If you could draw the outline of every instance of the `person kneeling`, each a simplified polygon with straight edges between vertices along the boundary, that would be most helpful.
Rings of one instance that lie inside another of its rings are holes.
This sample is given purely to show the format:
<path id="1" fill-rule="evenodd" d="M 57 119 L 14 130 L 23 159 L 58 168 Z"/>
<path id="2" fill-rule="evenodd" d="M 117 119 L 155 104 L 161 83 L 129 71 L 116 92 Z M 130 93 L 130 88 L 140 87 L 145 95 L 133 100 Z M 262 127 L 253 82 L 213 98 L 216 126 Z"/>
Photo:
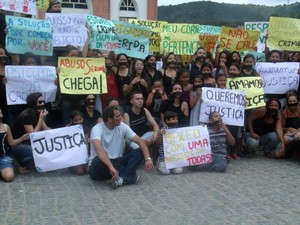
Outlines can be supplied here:
<path id="1" fill-rule="evenodd" d="M 209 119 L 208 130 L 210 138 L 211 149 L 212 157 L 212 162 L 205 164 L 201 165 L 193 166 L 188 169 L 193 170 L 203 170 L 219 172 L 225 172 L 227 168 L 227 162 L 226 158 L 227 150 L 227 145 L 228 143 L 231 147 L 235 144 L 235 140 L 226 126 L 222 121 L 222 120 L 219 113 L 215 111 L 211 113 L 210 112 Z"/>
<path id="2" fill-rule="evenodd" d="M 145 161 L 145 169 L 148 171 L 152 170 L 153 166 L 152 160 L 149 155 L 149 151 L 144 141 L 133 132 L 129 126 L 122 122 L 122 117 L 119 109 L 115 107 L 109 107 L 103 111 L 103 122 L 97 124 L 92 128 L 91 135 L 91 155 L 89 159 L 89 170 L 90 178 L 94 180 L 105 180 L 112 179 L 112 188 L 114 189 L 125 184 L 133 184 L 137 182 L 139 178 L 135 172 L 144 159 Z M 124 140 L 126 140 L 129 139 L 135 142 L 139 145 L 140 149 L 124 153 Z"/>

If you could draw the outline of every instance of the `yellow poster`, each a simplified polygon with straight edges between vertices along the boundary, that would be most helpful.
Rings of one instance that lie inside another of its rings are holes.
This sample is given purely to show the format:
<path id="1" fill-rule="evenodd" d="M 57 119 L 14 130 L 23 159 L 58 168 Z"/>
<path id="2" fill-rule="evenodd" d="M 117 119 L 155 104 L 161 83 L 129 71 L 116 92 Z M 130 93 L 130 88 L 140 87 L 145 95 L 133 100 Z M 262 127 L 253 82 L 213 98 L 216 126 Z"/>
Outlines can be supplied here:
<path id="1" fill-rule="evenodd" d="M 222 30 L 220 36 L 220 50 L 226 49 L 230 51 L 240 51 L 238 52 L 247 51 L 256 51 L 256 45 L 261 32 L 257 31 L 252 31 L 235 28 L 222 26 Z"/>
<path id="2" fill-rule="evenodd" d="M 159 52 L 160 50 L 160 34 L 162 30 L 162 26 L 168 23 L 164 21 L 145 20 L 133 19 L 129 19 L 129 21 L 128 22 L 132 24 L 142 26 L 151 28 L 152 32 L 152 33 L 149 39 L 150 39 L 150 43 L 149 50 L 155 52 Z"/>
<path id="3" fill-rule="evenodd" d="M 214 51 L 215 45 L 218 43 L 219 35 L 207 34 L 200 34 L 199 36 L 200 46 L 204 48 L 205 48 L 206 51 L 209 52 L 213 53 Z"/>
<path id="4" fill-rule="evenodd" d="M 246 105 L 246 109 L 258 108 L 259 107 L 265 106 L 264 96 L 263 85 L 262 79 L 259 77 L 238 77 L 236 78 L 228 78 L 226 87 L 229 89 L 236 90 L 240 90 L 245 92 L 248 104 Z"/>
<path id="5" fill-rule="evenodd" d="M 36 3 L 37 9 L 47 10 L 49 6 L 49 0 L 38 0 Z"/>
<path id="6" fill-rule="evenodd" d="M 199 39 L 200 25 L 196 24 L 165 24 L 167 25 L 163 25 L 162 30 L 161 36 L 160 51 L 161 54 L 166 54 L 170 52 L 174 52 L 175 54 L 182 55 L 194 55 L 195 52 L 200 45 L 199 44 Z"/>
<path id="7" fill-rule="evenodd" d="M 268 34 L 267 45 L 270 49 L 274 49 L 292 51 L 300 51 L 300 19 L 285 18 L 279 17 L 270 17 L 269 23 Z"/>
<path id="8" fill-rule="evenodd" d="M 59 57 L 58 62 L 58 67 L 60 68 L 59 79 L 61 93 L 68 94 L 98 94 L 107 93 L 107 86 L 105 70 L 105 63 L 104 58 L 85 58 L 69 57 L 71 58 L 65 57 Z"/>

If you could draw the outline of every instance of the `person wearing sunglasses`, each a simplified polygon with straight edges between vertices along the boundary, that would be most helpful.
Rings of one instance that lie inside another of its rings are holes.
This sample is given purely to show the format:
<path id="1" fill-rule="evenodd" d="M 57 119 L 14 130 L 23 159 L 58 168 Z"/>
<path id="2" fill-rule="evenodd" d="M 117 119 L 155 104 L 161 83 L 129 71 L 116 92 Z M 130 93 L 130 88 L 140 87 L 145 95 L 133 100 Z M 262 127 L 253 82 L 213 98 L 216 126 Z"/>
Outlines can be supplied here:
<path id="1" fill-rule="evenodd" d="M 45 108 L 45 101 L 41 93 L 33 93 L 27 96 L 27 109 L 23 110 L 19 115 L 14 123 L 12 131 L 14 139 L 20 138 L 23 134 L 30 133 L 51 129 L 47 125 L 45 121 L 48 114 L 48 112 Z M 19 172 L 24 173 L 29 172 L 28 169 L 34 166 L 34 163 L 32 149 L 30 144 L 30 140 L 25 140 L 19 144 L 12 149 L 12 155 L 17 161 L 20 165 Z"/>

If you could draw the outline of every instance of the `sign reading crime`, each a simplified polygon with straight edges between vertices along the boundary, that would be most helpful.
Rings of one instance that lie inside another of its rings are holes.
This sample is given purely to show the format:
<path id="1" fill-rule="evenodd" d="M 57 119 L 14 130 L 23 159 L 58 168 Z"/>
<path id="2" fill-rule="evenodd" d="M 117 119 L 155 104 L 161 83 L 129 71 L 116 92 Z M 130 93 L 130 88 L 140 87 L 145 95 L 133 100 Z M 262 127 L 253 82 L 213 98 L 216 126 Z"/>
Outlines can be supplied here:
<path id="1" fill-rule="evenodd" d="M 174 54 L 181 55 L 194 55 L 195 52 L 200 45 L 199 42 L 200 25 L 196 24 L 167 24 L 162 26 L 161 40 L 160 47 L 160 53 L 162 54 L 166 54 L 170 52 L 173 52 Z"/>
<path id="2" fill-rule="evenodd" d="M 105 65 L 104 58 L 89 58 L 69 57 L 71 58 L 65 57 L 59 57 L 58 62 L 58 66 L 60 69 L 59 77 L 61 93 L 68 94 L 98 94 L 107 93 L 107 87 L 105 69 Z"/>
<path id="3" fill-rule="evenodd" d="M 170 169 L 175 168 L 189 166 L 204 164 L 208 163 L 212 161 L 209 134 L 206 126 L 194 126 L 190 127 L 180 128 L 166 130 L 166 132 L 163 136 L 164 153 L 165 157 L 166 168 Z"/>
<path id="4" fill-rule="evenodd" d="M 251 31 L 235 28 L 230 27 L 222 26 L 222 30 L 220 36 L 220 50 L 224 49 L 224 48 L 230 51 L 255 51 L 258 38 L 259 38 L 260 32 L 256 31 Z"/>
<path id="5" fill-rule="evenodd" d="M 209 115 L 213 112 L 217 111 L 222 118 L 223 122 L 227 125 L 240 126 L 244 126 L 244 121 L 245 115 L 244 117 L 245 103 L 245 95 L 242 91 L 225 89 L 215 88 L 208 88 L 202 87 L 202 97 L 203 101 L 201 104 L 200 117 L 200 121 L 204 123 L 209 123 Z"/>
<path id="6" fill-rule="evenodd" d="M 246 109 L 258 108 L 259 107 L 265 106 L 264 95 L 263 86 L 263 82 L 261 78 L 259 77 L 238 77 L 236 78 L 227 78 L 227 83 L 226 87 L 233 90 L 237 90 L 244 91 L 246 95 L 247 105 L 246 104 Z"/>
<path id="7" fill-rule="evenodd" d="M 34 0 L 0 0 L 0 4 L 1 10 L 11 11 L 14 12 L 23 13 L 25 14 L 36 15 L 36 1 Z"/>
<path id="8" fill-rule="evenodd" d="M 53 39 L 50 22 L 46 20 L 42 20 L 20 17 L 10 16 L 6 16 L 7 33 L 6 36 L 6 47 L 9 53 L 23 54 L 29 52 L 39 55 L 52 56 L 53 46 Z"/>
<path id="9" fill-rule="evenodd" d="M 57 90 L 57 85 L 54 83 L 57 78 L 56 71 L 55 67 L 45 66 L 5 66 L 5 71 L 7 80 L 6 87 L 6 93 L 7 105 L 27 104 L 26 100 L 28 95 L 32 93 L 38 92 L 42 94 L 46 102 L 54 102 Z"/>
<path id="10" fill-rule="evenodd" d="M 86 144 L 85 136 L 81 125 L 75 125 L 62 128 L 55 129 L 37 132 L 30 134 L 30 138 L 33 155 L 36 168 L 38 172 L 46 172 L 78 165 L 86 164 L 88 159 L 87 149 Z"/>
<path id="11" fill-rule="evenodd" d="M 132 57 L 142 59 L 146 58 L 149 54 L 149 38 L 151 34 L 152 33 L 150 28 L 140 26 L 118 21 L 113 21 L 115 25 L 116 29 L 117 36 L 119 41 L 119 49 L 115 50 L 116 55 L 117 54 L 124 53 L 129 56 Z"/>
<path id="12" fill-rule="evenodd" d="M 132 24 L 147 27 L 151 28 L 152 33 L 151 33 L 150 37 L 150 41 L 149 50 L 155 52 L 159 52 L 160 50 L 160 34 L 162 30 L 162 26 L 163 24 L 167 24 L 167 22 L 161 21 L 145 20 L 133 19 L 129 19 L 129 23 Z"/>
<path id="13" fill-rule="evenodd" d="M 116 38 L 116 30 L 114 25 L 112 21 L 91 15 L 87 15 L 87 22 L 91 30 L 89 44 L 89 49 L 96 49 L 108 51 L 114 51 L 119 48 L 117 36 Z"/>
<path id="14" fill-rule="evenodd" d="M 260 35 L 257 44 L 257 51 L 259 52 L 263 52 L 265 51 L 265 47 L 266 37 L 268 32 L 269 22 L 245 22 L 244 25 L 246 30 L 255 31 L 260 31 Z"/>
<path id="15" fill-rule="evenodd" d="M 263 83 L 264 93 L 269 94 L 285 94 L 287 91 L 292 90 L 298 90 L 299 82 L 299 76 L 298 72 L 299 68 L 299 63 L 295 62 L 284 62 L 280 63 L 257 63 L 256 65 L 256 69 L 257 71 L 260 75 L 263 81 Z"/>
<path id="16" fill-rule="evenodd" d="M 86 15 L 82 14 L 74 14 L 54 13 L 46 13 L 45 16 L 50 22 L 52 27 L 53 35 L 53 46 L 56 47 L 63 47 L 67 45 L 80 46 L 84 46 L 87 38 L 87 30 L 85 26 L 86 24 Z"/>
<path id="17" fill-rule="evenodd" d="M 279 17 L 270 17 L 267 44 L 269 48 L 274 49 L 292 51 L 300 51 L 300 42 L 299 38 L 300 32 L 300 19 L 296 19 Z"/>

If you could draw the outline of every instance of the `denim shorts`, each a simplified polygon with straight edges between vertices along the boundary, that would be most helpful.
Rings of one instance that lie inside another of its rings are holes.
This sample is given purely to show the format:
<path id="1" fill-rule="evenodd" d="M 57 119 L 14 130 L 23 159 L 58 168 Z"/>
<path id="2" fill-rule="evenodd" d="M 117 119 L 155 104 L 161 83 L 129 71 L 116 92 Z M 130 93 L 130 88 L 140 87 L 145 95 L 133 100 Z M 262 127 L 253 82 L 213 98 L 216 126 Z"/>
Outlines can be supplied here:
<path id="1" fill-rule="evenodd" d="M 2 170 L 6 168 L 13 168 L 13 159 L 8 156 L 4 156 L 0 157 L 0 170 Z"/>

